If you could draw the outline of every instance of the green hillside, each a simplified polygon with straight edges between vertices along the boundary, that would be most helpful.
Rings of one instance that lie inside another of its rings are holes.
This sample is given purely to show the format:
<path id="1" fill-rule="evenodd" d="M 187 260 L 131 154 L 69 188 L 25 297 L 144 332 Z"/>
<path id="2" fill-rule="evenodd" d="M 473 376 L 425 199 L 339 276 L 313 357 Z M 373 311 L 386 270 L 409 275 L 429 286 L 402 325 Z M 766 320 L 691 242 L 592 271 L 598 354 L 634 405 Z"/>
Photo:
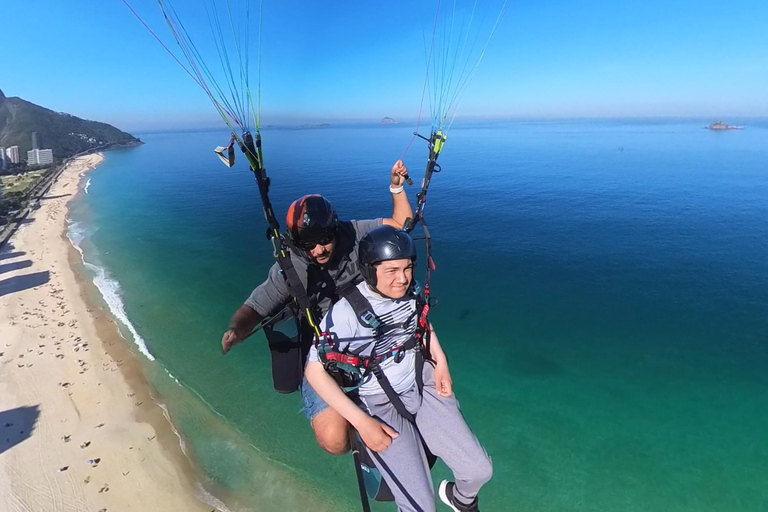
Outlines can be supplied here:
<path id="1" fill-rule="evenodd" d="M 65 113 L 53 111 L 16 97 L 6 97 L 0 89 L 0 146 L 7 147 L 19 145 L 21 159 L 26 158 L 26 153 L 32 147 L 31 132 L 38 132 L 42 137 L 42 149 L 52 149 L 55 158 L 61 158 L 99 147 L 110 146 L 133 145 L 142 143 L 139 139 L 108 124 L 84 119 Z"/>

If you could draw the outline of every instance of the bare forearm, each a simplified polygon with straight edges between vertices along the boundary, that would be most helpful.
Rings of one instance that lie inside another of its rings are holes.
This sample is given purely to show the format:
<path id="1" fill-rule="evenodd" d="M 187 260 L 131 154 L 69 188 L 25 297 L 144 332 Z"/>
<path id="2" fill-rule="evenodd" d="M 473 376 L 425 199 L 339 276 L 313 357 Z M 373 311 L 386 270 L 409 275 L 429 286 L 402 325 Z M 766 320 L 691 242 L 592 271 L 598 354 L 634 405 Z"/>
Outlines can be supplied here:
<path id="1" fill-rule="evenodd" d="M 440 344 L 435 330 L 430 322 L 431 337 L 430 335 L 430 355 L 434 361 L 438 364 L 447 364 L 447 359 L 445 354 Z"/>
<path id="2" fill-rule="evenodd" d="M 363 411 L 350 399 L 346 395 L 332 377 L 326 372 L 321 363 L 312 361 L 307 364 L 305 372 L 307 380 L 321 398 L 332 408 L 344 417 L 348 422 L 354 426 L 359 425 L 362 420 L 366 419 L 367 414 Z"/>
<path id="3" fill-rule="evenodd" d="M 235 334 L 241 339 L 250 333 L 253 329 L 264 317 L 248 306 L 242 305 L 235 312 L 230 321 L 229 328 L 235 331 Z"/>

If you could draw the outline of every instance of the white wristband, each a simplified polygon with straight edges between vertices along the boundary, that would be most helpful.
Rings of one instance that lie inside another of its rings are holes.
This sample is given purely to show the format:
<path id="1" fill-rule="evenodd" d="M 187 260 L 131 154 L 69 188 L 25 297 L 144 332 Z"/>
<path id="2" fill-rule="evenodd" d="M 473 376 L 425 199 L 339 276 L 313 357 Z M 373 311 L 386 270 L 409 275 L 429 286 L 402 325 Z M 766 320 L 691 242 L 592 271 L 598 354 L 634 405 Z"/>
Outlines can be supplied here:
<path id="1" fill-rule="evenodd" d="M 404 189 L 403 186 L 400 186 L 396 188 L 390 185 L 389 189 L 392 194 L 397 194 L 402 193 Z"/>

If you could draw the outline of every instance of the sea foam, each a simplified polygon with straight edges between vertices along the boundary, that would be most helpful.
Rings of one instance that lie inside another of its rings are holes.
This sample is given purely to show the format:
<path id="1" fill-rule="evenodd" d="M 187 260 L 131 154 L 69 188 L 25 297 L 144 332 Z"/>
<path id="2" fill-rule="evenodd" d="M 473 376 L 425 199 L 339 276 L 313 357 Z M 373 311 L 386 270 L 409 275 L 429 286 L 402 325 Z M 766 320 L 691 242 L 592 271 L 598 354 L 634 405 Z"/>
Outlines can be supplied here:
<path id="1" fill-rule="evenodd" d="M 119 282 L 110 275 L 104 266 L 99 263 L 96 258 L 89 258 L 95 261 L 88 261 L 82 248 L 83 241 L 89 238 L 96 230 L 86 228 L 81 222 L 69 221 L 67 235 L 70 241 L 80 254 L 84 265 L 91 273 L 93 282 L 99 291 L 104 301 L 107 305 L 112 315 L 129 331 L 138 350 L 151 361 L 156 360 L 148 348 L 145 341 L 137 331 L 134 325 L 129 320 L 121 294 L 121 288 Z M 123 333 L 119 331 L 122 337 Z"/>

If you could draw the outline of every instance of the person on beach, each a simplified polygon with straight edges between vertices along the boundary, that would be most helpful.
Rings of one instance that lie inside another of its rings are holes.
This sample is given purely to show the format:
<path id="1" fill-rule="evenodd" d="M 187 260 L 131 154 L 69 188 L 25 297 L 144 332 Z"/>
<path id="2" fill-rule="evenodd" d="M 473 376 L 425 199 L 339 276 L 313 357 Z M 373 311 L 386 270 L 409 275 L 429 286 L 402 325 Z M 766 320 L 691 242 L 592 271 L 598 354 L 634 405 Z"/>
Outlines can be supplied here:
<path id="1" fill-rule="evenodd" d="M 361 279 L 358 267 L 356 246 L 366 232 L 383 224 L 399 228 L 414 214 L 402 186 L 408 169 L 399 159 L 391 168 L 389 191 L 392 195 L 393 207 L 391 218 L 355 221 L 340 221 L 331 203 L 321 195 L 308 195 L 294 201 L 289 207 L 286 219 L 291 249 L 291 260 L 307 292 L 318 318 L 322 317 L 333 302 L 337 301 L 343 287 L 356 285 Z M 304 411 L 310 421 L 319 446 L 331 454 L 339 455 L 349 451 L 347 421 L 321 399 L 302 376 L 308 350 L 315 335 L 305 320 L 299 327 L 298 344 L 270 340 L 275 388 L 282 392 L 291 392 L 300 387 Z M 267 279 L 255 288 L 243 305 L 237 308 L 221 341 L 224 354 L 249 335 L 256 325 L 270 317 L 278 318 L 292 300 L 286 281 L 275 263 L 269 271 Z M 269 327 L 265 327 L 268 339 L 280 336 Z"/>
<path id="2" fill-rule="evenodd" d="M 443 481 L 439 487 L 439 497 L 456 512 L 475 512 L 479 510 L 477 496 L 480 489 L 492 476 L 491 460 L 464 420 L 454 395 L 446 357 L 433 329 L 424 337 L 423 325 L 419 326 L 420 311 L 413 276 L 416 259 L 414 243 L 406 232 L 390 226 L 381 226 L 367 233 L 360 242 L 358 259 L 363 281 L 330 308 L 320 325 L 324 335 L 310 351 L 305 376 L 320 397 L 351 424 L 364 443 L 371 458 L 392 492 L 399 511 L 435 511 L 435 499 L 425 446 L 434 455 L 441 458 L 453 472 L 454 482 Z"/>

